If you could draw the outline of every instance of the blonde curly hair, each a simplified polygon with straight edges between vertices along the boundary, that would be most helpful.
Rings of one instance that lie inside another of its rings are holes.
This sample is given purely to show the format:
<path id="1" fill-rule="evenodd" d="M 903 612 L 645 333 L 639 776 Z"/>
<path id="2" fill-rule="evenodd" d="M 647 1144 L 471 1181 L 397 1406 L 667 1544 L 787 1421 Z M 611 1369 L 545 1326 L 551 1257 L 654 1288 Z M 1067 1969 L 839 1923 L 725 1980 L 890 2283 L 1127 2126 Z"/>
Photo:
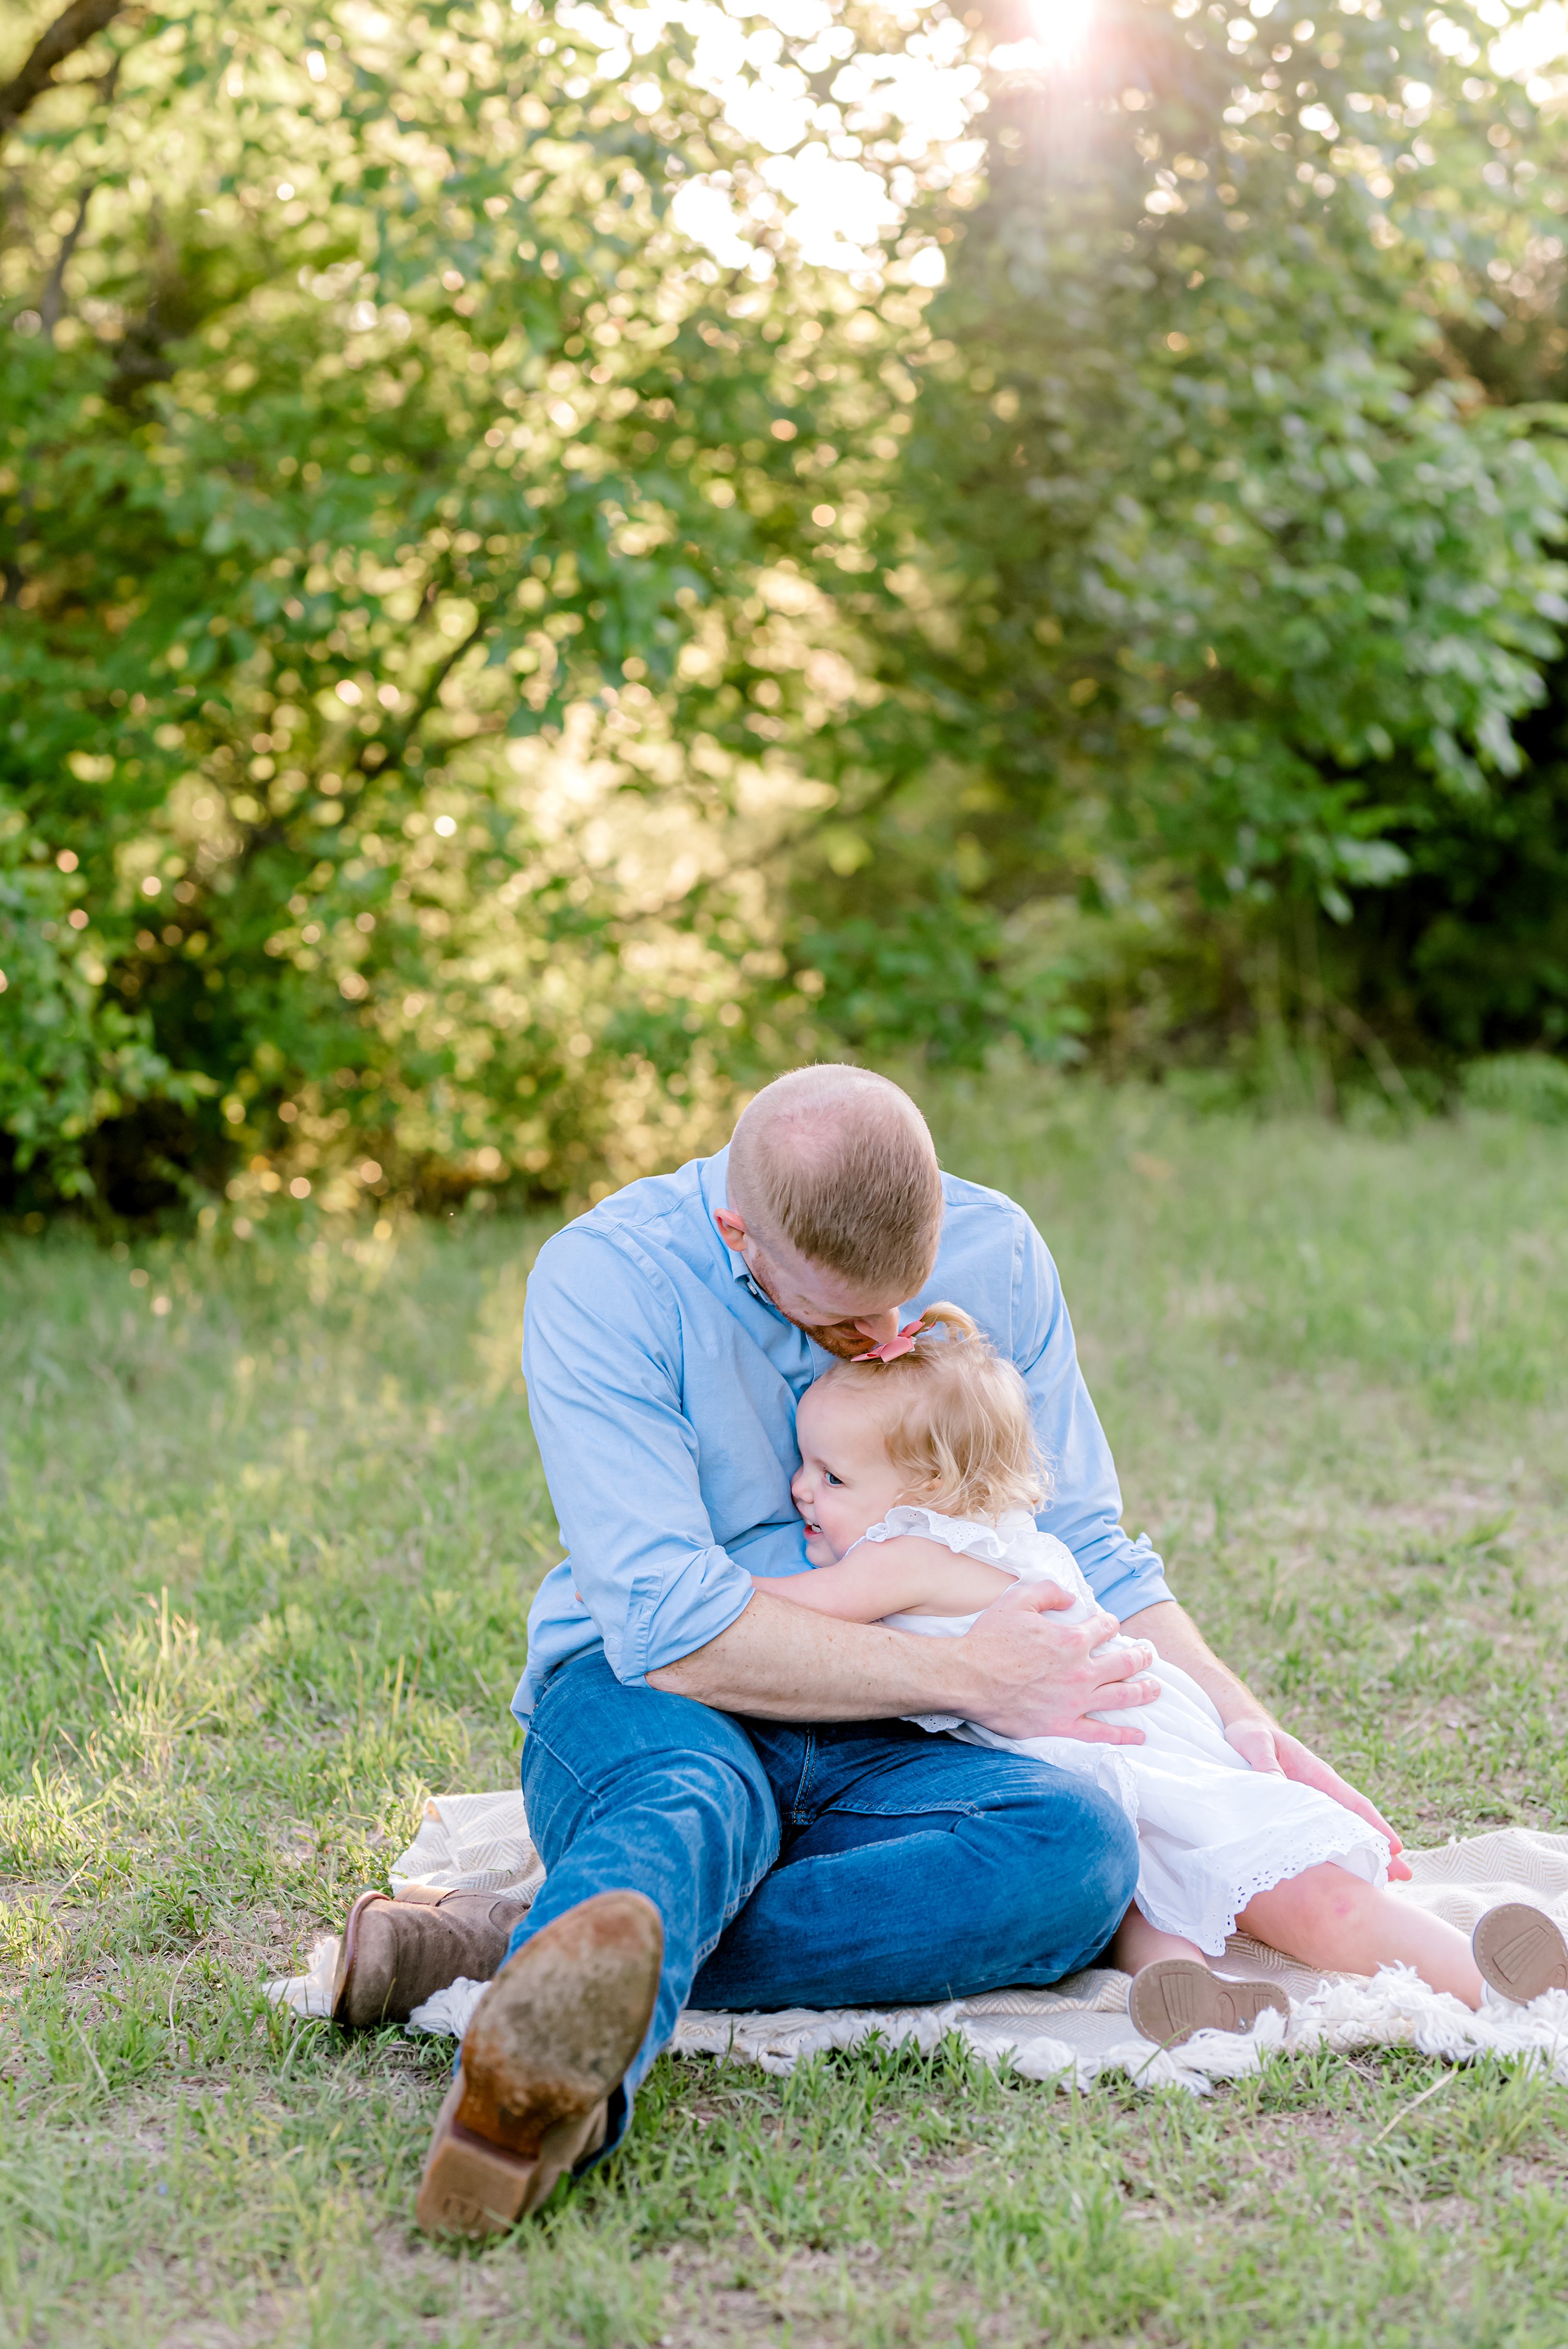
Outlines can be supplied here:
<path id="1" fill-rule="evenodd" d="M 1026 1390 L 1015 1364 L 1000 1356 L 970 1316 L 954 1303 L 938 1301 L 920 1315 L 913 1348 L 888 1361 L 872 1356 L 836 1364 L 816 1383 L 846 1387 L 877 1401 L 889 1459 L 909 1479 L 903 1498 L 954 1516 L 995 1519 L 1008 1510 L 1037 1510 L 1048 1496 L 1052 1480 L 1035 1437 Z"/>

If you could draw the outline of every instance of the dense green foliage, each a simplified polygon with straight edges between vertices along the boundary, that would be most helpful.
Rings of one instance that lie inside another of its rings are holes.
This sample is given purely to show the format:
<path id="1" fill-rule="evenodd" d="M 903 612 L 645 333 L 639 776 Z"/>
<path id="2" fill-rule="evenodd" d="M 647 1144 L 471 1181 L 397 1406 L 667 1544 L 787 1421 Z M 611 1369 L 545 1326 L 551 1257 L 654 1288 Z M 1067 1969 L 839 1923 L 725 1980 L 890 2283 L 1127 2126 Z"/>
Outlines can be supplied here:
<path id="1" fill-rule="evenodd" d="M 756 767 L 780 688 L 764 686 L 746 732 L 754 636 L 786 636 L 810 567 L 810 470 L 792 466 L 789 443 L 812 429 L 814 378 L 799 363 L 823 333 L 788 285 L 743 291 L 666 227 L 671 185 L 714 155 L 717 111 L 666 46 L 632 89 L 586 78 L 542 16 L 450 6 L 395 19 L 344 11 L 348 37 L 260 0 L 249 8 L 175 7 L 119 36 L 110 91 L 79 81 L 26 154 L 33 244 L 10 255 L 19 287 L 34 288 L 55 239 L 76 290 L 60 316 L 61 269 L 0 341 L 14 560 L 5 676 L 0 1121 L 23 1171 L 134 1207 L 150 1152 L 207 1176 L 281 1140 L 302 1172 L 357 1162 L 460 1189 L 506 1166 L 562 1185 L 611 1151 L 634 1168 L 679 1134 L 685 1072 L 725 1050 L 736 999 L 782 964 L 745 864 L 753 837 L 788 823 L 800 787 Z M 842 691 L 837 665 L 807 679 L 805 719 Z"/>
<path id="2" fill-rule="evenodd" d="M 923 682 L 972 781 L 941 813 L 961 872 L 1012 921 L 1016 952 L 1047 968 L 1065 945 L 1122 978 L 1119 1025 L 1154 1059 L 1188 1026 L 1204 1055 L 1238 1018 L 1250 1033 L 1287 1009 L 1357 1040 L 1368 1005 L 1400 1042 L 1469 1052 L 1568 1033 L 1567 802 L 1560 757 L 1563 469 L 1558 453 L 1563 233 L 1568 194 L 1552 110 L 1560 83 L 1509 88 L 1477 74 L 1491 18 L 1432 19 L 1375 5 L 1313 22 L 1284 10 L 1108 5 L 1074 75 L 1012 67 L 995 92 L 989 193 L 955 235 L 954 276 L 928 316 L 932 345 L 904 485 L 933 558 L 906 582 L 913 623 L 896 645 L 899 673 Z M 896 869 L 912 906 L 925 896 L 930 841 L 903 844 L 895 804 L 875 835 L 878 887 Z M 1073 899 L 1113 918 L 1095 931 L 1069 919 Z M 1537 364 L 1507 371 L 1531 337 Z M 1102 986 L 1101 1031 L 1119 1019 Z"/>
<path id="3" fill-rule="evenodd" d="M 0 254 L 0 1195 L 15 1210 L 72 1195 L 130 1215 L 223 1185 L 247 1215 L 286 1183 L 341 1204 L 391 1189 L 431 1201 L 494 1185 L 572 1194 L 689 1148 L 733 1083 L 822 1047 L 977 1063 L 1006 1037 L 1038 1058 L 1090 1049 L 1148 1061 L 1304 1041 L 1320 1068 L 1357 1054 L 1397 1092 L 1400 1061 L 1553 1044 L 1568 1028 L 1558 410 L 1564 171 L 1553 146 L 1555 83 L 1501 84 L 1482 54 L 1501 15 L 1341 8 L 1321 24 L 1161 0 L 1106 0 L 1081 59 L 1051 65 L 1008 22 L 848 5 L 763 20 L 716 76 L 708 18 L 471 0 L 103 5 L 79 47 L 0 107 L 14 193 Z M 881 187 L 881 256 L 803 259 L 749 85 Z M 913 59 L 945 88 L 943 137 L 903 134 L 888 75 Z M 984 180 L 954 134 L 977 99 L 963 47 L 991 53 Z"/>

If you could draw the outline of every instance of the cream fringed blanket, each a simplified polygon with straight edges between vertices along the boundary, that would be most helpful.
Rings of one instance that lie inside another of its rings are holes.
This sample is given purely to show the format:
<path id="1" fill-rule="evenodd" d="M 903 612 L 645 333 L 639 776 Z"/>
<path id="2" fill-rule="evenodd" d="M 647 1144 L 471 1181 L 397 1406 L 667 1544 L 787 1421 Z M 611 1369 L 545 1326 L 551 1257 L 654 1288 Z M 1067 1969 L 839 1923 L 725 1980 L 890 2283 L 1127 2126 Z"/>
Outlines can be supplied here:
<path id="1" fill-rule="evenodd" d="M 729 2057 L 781 2075 L 817 2050 L 851 2048 L 872 2034 L 927 2050 L 955 2032 L 987 2063 L 1007 2062 L 1024 2076 L 1086 2088 L 1105 2070 L 1128 2073 L 1142 2086 L 1174 2085 L 1204 2092 L 1215 2082 L 1255 2070 L 1263 2054 L 1277 2048 L 1348 2050 L 1395 2043 L 1461 2063 L 1490 2054 L 1528 2054 L 1568 2082 L 1568 1992 L 1549 1992 L 1526 2009 L 1493 1999 L 1476 2015 L 1402 1969 L 1367 1977 L 1318 1977 L 1276 1952 L 1239 1936 L 1229 1944 L 1226 1971 L 1276 1980 L 1291 1997 L 1290 2021 L 1266 2013 L 1248 2038 L 1210 2032 L 1165 2053 L 1135 2033 L 1126 2013 L 1127 1975 L 1107 1970 L 1084 1972 L 1046 1991 L 1018 1989 L 931 2006 L 889 2010 L 793 2010 L 759 2015 L 686 2011 L 672 2041 L 672 2053 Z M 1468 1931 L 1485 1910 L 1506 1901 L 1532 1902 L 1568 1930 L 1568 1837 L 1510 1828 L 1408 1854 L 1415 1879 L 1399 1894 Z M 446 1889 L 535 1894 L 545 1873 L 531 1838 L 519 1792 L 432 1798 L 415 1842 L 391 1869 L 391 1883 L 417 1882 Z M 304 2018 L 325 2014 L 338 1945 L 335 1936 L 315 1944 L 306 1975 L 269 1984 L 269 1994 Z M 459 1982 L 417 2010 L 409 2029 L 459 2036 L 485 1985 Z"/>

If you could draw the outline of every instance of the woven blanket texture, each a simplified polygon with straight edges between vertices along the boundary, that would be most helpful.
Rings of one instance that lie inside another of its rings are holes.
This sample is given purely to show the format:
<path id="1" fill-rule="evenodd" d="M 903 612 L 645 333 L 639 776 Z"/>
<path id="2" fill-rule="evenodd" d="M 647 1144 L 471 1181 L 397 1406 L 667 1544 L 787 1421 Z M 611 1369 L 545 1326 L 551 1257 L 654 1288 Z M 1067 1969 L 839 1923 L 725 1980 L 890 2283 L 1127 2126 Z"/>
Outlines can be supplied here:
<path id="1" fill-rule="evenodd" d="M 851 2048 L 875 2033 L 890 2043 L 931 2049 L 954 2032 L 983 2060 L 1063 2087 L 1087 2088 L 1104 2072 L 1126 2073 L 1140 2086 L 1177 2086 L 1200 2093 L 1253 2070 L 1275 2048 L 1352 2050 L 1397 2044 L 1463 2064 L 1491 2054 L 1526 2056 L 1568 2083 L 1568 1993 L 1550 1991 L 1525 2008 L 1494 1997 L 1476 2014 L 1450 1995 L 1432 1992 L 1407 1969 L 1386 1969 L 1376 1977 L 1322 1976 L 1240 1935 L 1229 1942 L 1224 1971 L 1277 1982 L 1290 1997 L 1290 2018 L 1266 2013 L 1249 2035 L 1202 2033 L 1180 2049 L 1158 2050 L 1134 2031 L 1127 2014 L 1128 1976 L 1104 1969 L 1079 1973 L 1047 1990 L 1016 1989 L 917 2008 L 805 2010 L 745 2015 L 686 2010 L 671 2044 L 671 2053 L 738 2060 L 779 2075 L 819 2050 Z M 1395 1888 L 1403 1898 L 1469 1931 L 1486 1909 L 1511 1900 L 1534 1904 L 1568 1930 L 1568 1836 L 1510 1827 L 1408 1854 L 1413 1881 Z M 544 1879 L 520 1792 L 432 1797 L 414 1842 L 390 1869 L 391 1884 L 534 1896 Z M 305 1974 L 268 1983 L 269 1995 L 304 2019 L 325 2016 L 339 1942 L 328 1936 L 315 1944 Z M 485 1984 L 459 1981 L 415 2011 L 409 2030 L 460 2037 Z"/>

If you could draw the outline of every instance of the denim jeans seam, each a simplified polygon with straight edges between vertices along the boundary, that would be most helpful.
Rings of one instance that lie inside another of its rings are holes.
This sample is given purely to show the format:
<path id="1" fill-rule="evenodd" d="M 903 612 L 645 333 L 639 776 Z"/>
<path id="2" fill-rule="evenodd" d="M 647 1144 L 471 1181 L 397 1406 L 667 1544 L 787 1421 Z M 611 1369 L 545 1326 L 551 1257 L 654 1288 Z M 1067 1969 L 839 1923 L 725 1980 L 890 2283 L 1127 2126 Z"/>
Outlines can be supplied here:
<path id="1" fill-rule="evenodd" d="M 812 1782 L 817 1773 L 820 1751 L 820 1743 L 814 1732 L 807 1731 L 804 1742 L 804 1756 L 799 1778 L 791 1802 L 790 1814 L 791 1824 L 805 1824 L 805 1804 Z"/>
<path id="2" fill-rule="evenodd" d="M 974 1818 L 990 1815 L 975 1804 L 960 1799 L 947 1798 L 936 1803 L 922 1804 L 899 1803 L 869 1807 L 850 1798 L 835 1800 L 822 1816 L 844 1814 L 861 1817 L 920 1818 L 947 1815 Z"/>
<path id="3" fill-rule="evenodd" d="M 531 1724 L 528 1733 L 528 1740 L 537 1740 L 552 1762 L 571 1777 L 581 1792 L 593 1804 L 598 1799 L 590 1786 L 580 1775 L 566 1758 L 553 1746 L 536 1725 Z"/>
<path id="4" fill-rule="evenodd" d="M 776 1857 L 765 1862 L 727 1909 L 717 1931 L 697 1951 L 693 1969 L 693 1982 L 729 1926 L 775 1865 Z"/>

